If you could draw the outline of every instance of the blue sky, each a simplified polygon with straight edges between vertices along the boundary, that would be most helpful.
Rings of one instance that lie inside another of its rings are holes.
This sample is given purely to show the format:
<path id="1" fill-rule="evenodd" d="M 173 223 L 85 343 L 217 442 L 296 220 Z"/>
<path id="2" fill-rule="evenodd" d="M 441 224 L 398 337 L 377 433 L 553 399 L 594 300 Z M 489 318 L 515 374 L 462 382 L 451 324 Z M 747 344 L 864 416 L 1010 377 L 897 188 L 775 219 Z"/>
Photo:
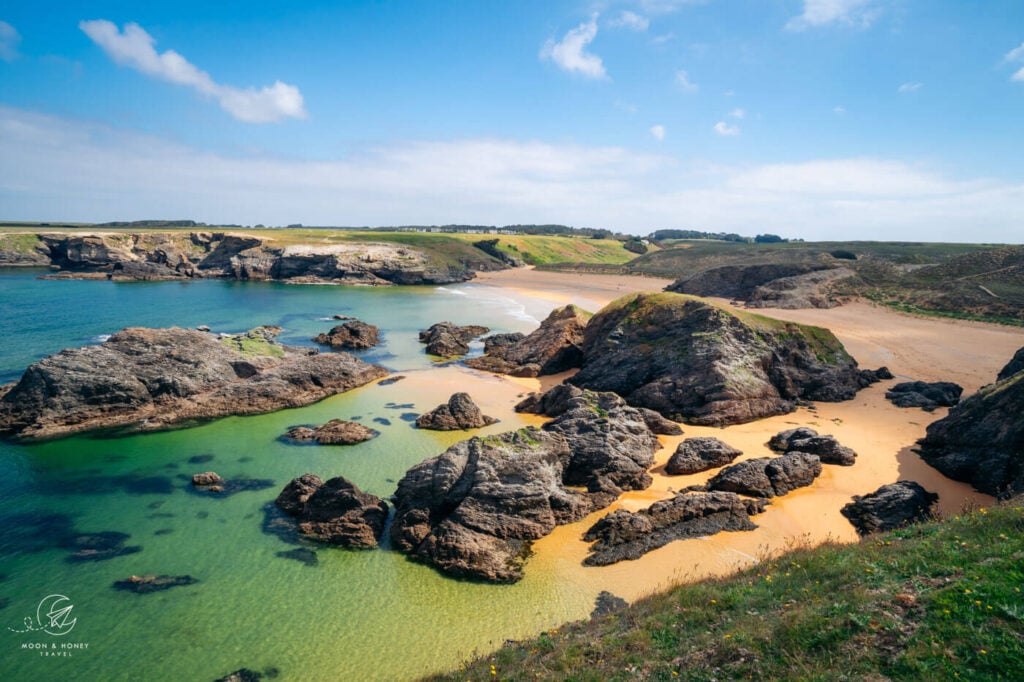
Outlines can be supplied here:
<path id="1" fill-rule="evenodd" d="M 810 239 L 907 239 L 1021 242 L 1024 229 L 1024 3 L 1014 0 L 974 3 L 940 0 L 695 0 L 270 3 L 253 0 L 243 3 L 6 3 L 0 10 L 0 219 L 92 221 L 184 217 L 208 222 L 355 225 L 556 222 L 642 233 L 667 227 L 779 234 Z"/>

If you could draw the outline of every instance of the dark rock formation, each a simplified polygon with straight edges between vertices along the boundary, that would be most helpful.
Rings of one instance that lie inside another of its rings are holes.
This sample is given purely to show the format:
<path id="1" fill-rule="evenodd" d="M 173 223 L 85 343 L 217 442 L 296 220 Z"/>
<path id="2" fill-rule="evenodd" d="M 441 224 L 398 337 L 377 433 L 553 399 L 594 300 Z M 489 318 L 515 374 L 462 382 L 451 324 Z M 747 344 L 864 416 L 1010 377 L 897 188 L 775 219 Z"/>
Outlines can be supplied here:
<path id="1" fill-rule="evenodd" d="M 553 374 L 577 367 L 582 359 L 581 345 L 583 340 L 583 332 L 590 315 L 572 304 L 551 312 L 538 329 L 518 341 L 503 344 L 491 343 L 484 356 L 467 360 L 466 365 L 478 369 L 516 376 L 537 376 Z"/>
<path id="2" fill-rule="evenodd" d="M 874 492 L 864 496 L 854 496 L 852 502 L 844 506 L 840 511 L 854 526 L 860 535 L 864 536 L 874 533 L 892 530 L 903 526 L 932 518 L 932 508 L 939 495 L 927 491 L 918 483 L 910 481 L 899 482 L 882 486 Z"/>
<path id="3" fill-rule="evenodd" d="M 819 436 L 815 435 L 807 437 L 791 437 L 788 442 L 787 455 L 797 452 L 816 455 L 823 464 L 828 464 L 844 466 L 851 466 L 855 463 L 857 455 L 853 450 L 841 445 L 832 435 Z"/>
<path id="4" fill-rule="evenodd" d="M 261 672 L 246 668 L 241 668 L 225 676 L 214 681 L 215 682 L 259 682 L 264 679 L 274 679 L 280 676 L 280 670 L 275 667 L 270 667 Z"/>
<path id="5" fill-rule="evenodd" d="M 766 501 L 745 499 L 731 492 L 698 492 L 686 494 L 678 494 L 672 498 L 656 502 L 648 508 L 634 513 L 622 509 L 614 511 L 600 520 L 585 533 L 584 540 L 596 541 L 583 563 L 590 566 L 604 566 L 624 560 L 633 560 L 674 540 L 712 535 L 725 530 L 736 531 L 756 529 L 749 516 L 762 512 Z"/>
<path id="6" fill-rule="evenodd" d="M 646 408 L 638 408 L 649 428 L 656 434 L 673 436 L 678 435 L 682 435 L 683 430 L 677 423 L 667 419 L 659 413 L 653 410 Z"/>
<path id="7" fill-rule="evenodd" d="M 714 268 L 710 268 L 678 280 L 666 288 L 666 291 L 699 296 L 719 297 L 746 301 L 760 287 L 776 280 L 795 277 L 830 268 L 831 266 L 819 263 L 786 263 L 780 264 L 729 265 Z"/>
<path id="8" fill-rule="evenodd" d="M 1005 496 L 1024 491 L 1024 416 L 1024 369 L 984 387 L 951 409 L 948 416 L 929 425 L 925 437 L 918 442 L 919 453 L 924 460 L 950 478 L 967 482 L 980 491 L 997 496 Z"/>
<path id="9" fill-rule="evenodd" d="M 665 465 L 665 471 L 670 475 L 682 475 L 698 473 L 729 464 L 743 453 L 716 438 L 710 437 L 687 438 L 677 446 L 676 451 Z"/>
<path id="10" fill-rule="evenodd" d="M 853 398 L 864 381 L 856 363 L 832 334 L 825 329 L 784 322 L 744 312 L 735 313 L 702 299 L 672 293 L 632 295 L 616 300 L 592 318 L 586 329 L 583 368 L 568 382 L 578 386 L 621 394 L 631 405 L 647 407 L 677 421 L 716 426 L 741 423 L 794 410 L 797 400 L 841 401 Z"/>
<path id="11" fill-rule="evenodd" d="M 514 333 L 499 333 L 488 336 L 483 339 L 484 345 L 484 354 L 490 354 L 497 349 L 514 344 L 524 339 L 526 335 L 521 333 L 516 332 Z"/>
<path id="12" fill-rule="evenodd" d="M 102 531 L 91 533 L 75 533 L 59 541 L 62 547 L 73 552 L 66 559 L 68 563 L 78 563 L 104 561 L 110 559 L 140 552 L 142 546 L 126 546 L 125 543 L 131 536 L 125 533 L 114 531 Z"/>
<path id="13" fill-rule="evenodd" d="M 131 575 L 129 578 L 113 582 L 113 589 L 132 592 L 138 594 L 145 594 L 167 590 L 174 587 L 194 584 L 199 581 L 190 575 L 173 576 L 169 575 Z"/>
<path id="14" fill-rule="evenodd" d="M 339 350 L 359 350 L 374 347 L 379 343 L 379 328 L 358 320 L 352 320 L 336 326 L 331 329 L 326 333 L 322 333 L 311 339 L 313 342 Z"/>
<path id="15" fill-rule="evenodd" d="M 651 484 L 646 469 L 652 464 L 656 440 L 637 411 L 627 407 L 619 397 L 609 394 L 598 396 L 590 393 L 573 398 L 561 416 L 540 430 L 533 428 L 462 442 L 410 469 L 399 483 L 395 498 L 396 514 L 390 533 L 396 547 L 413 558 L 433 565 L 451 576 L 499 582 L 513 582 L 521 578 L 531 541 L 547 535 L 556 525 L 569 523 L 611 503 L 624 489 L 640 489 Z"/>
<path id="16" fill-rule="evenodd" d="M 489 332 L 489 328 L 477 325 L 457 326 L 450 322 L 442 322 L 433 325 L 425 331 L 420 332 L 419 337 L 420 342 L 427 344 L 426 350 L 428 354 L 440 357 L 455 357 L 468 354 L 470 341 Z"/>
<path id="17" fill-rule="evenodd" d="M 938 382 L 930 383 L 919 381 L 900 383 L 893 386 L 886 392 L 886 397 L 896 406 L 905 408 L 918 407 L 930 412 L 941 406 L 951 407 L 959 403 L 963 388 L 953 382 Z"/>
<path id="18" fill-rule="evenodd" d="M 368 364 L 345 353 L 310 354 L 310 350 L 278 345 L 274 340 L 277 328 L 259 328 L 245 334 L 222 338 L 193 330 L 129 328 L 114 334 L 103 345 L 63 351 L 29 366 L 19 382 L 0 397 L 0 432 L 26 440 L 61 437 L 79 432 L 107 428 L 146 431 L 165 429 L 228 415 L 263 413 L 308 404 L 367 383 L 388 374 L 384 368 Z"/>
<path id="19" fill-rule="evenodd" d="M 817 431 L 808 427 L 800 427 L 780 432 L 772 437 L 766 445 L 771 449 L 778 452 L 783 453 L 789 450 L 791 441 L 809 438 L 818 436 Z"/>
<path id="20" fill-rule="evenodd" d="M 997 381 L 1009 378 L 1010 377 L 1024 369 L 1024 348 L 1020 348 L 1011 360 L 999 373 L 997 377 Z"/>
<path id="21" fill-rule="evenodd" d="M 340 419 L 333 419 L 326 423 L 315 427 L 303 426 L 292 427 L 284 434 L 283 439 L 299 442 L 313 442 L 325 445 L 351 445 L 369 440 L 377 436 L 379 432 L 353 421 L 348 421 Z"/>
<path id="22" fill-rule="evenodd" d="M 324 482 L 313 474 L 305 474 L 286 485 L 275 502 L 278 508 L 297 519 L 300 534 L 317 541 L 353 549 L 366 549 L 375 548 L 383 532 L 388 513 L 388 505 L 376 496 L 364 493 L 343 477 L 336 477 Z"/>
<path id="23" fill-rule="evenodd" d="M 222 484 L 225 480 L 215 472 L 209 471 L 207 472 L 197 473 L 192 476 L 192 485 L 197 486 L 208 486 Z"/>
<path id="24" fill-rule="evenodd" d="M 835 281 L 855 276 L 854 271 L 846 268 L 832 268 L 799 275 L 778 278 L 757 286 L 746 296 L 745 306 L 751 308 L 776 308 L 785 309 L 830 308 L 840 305 L 841 301 L 832 293 L 830 285 Z"/>
<path id="25" fill-rule="evenodd" d="M 417 418 L 416 424 L 419 428 L 443 431 L 473 429 L 496 423 L 497 419 L 484 415 L 468 394 L 460 392 L 452 395 L 447 403 L 439 405 L 433 410 Z"/>
<path id="26" fill-rule="evenodd" d="M 822 472 L 821 462 L 817 456 L 799 452 L 775 458 L 760 458 L 747 460 L 723 469 L 707 483 L 708 490 L 730 492 L 757 497 L 769 498 L 783 495 L 797 488 L 810 485 Z"/>

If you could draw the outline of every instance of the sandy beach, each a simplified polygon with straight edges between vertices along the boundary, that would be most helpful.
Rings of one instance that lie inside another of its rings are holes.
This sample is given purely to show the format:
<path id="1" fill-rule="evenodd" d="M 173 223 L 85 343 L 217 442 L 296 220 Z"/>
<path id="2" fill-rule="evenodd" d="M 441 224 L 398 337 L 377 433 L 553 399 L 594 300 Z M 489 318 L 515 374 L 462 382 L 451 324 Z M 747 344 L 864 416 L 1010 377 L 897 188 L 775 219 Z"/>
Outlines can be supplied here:
<path id="1" fill-rule="evenodd" d="M 854 400 L 841 403 L 820 403 L 790 414 L 724 428 L 684 426 L 684 436 L 659 438 L 664 446 L 652 471 L 654 483 L 649 489 L 625 494 L 616 504 L 577 523 L 560 527 L 534 545 L 535 553 L 526 571 L 553 571 L 601 590 L 607 590 L 631 600 L 678 581 L 725 574 L 796 545 L 858 541 L 857 533 L 838 510 L 854 495 L 861 495 L 898 480 L 914 480 L 940 495 L 939 512 L 953 516 L 965 507 L 990 505 L 994 500 L 938 473 L 911 451 L 929 423 L 946 415 L 945 408 L 930 412 L 895 407 L 883 396 L 890 381 L 864 389 Z M 684 437 L 714 436 L 745 452 L 741 459 L 769 456 L 765 443 L 776 432 L 797 426 L 809 426 L 854 449 L 860 456 L 853 467 L 827 466 L 813 485 L 773 500 L 765 512 L 754 519 L 759 528 L 750 532 L 724 533 L 708 538 L 674 542 L 637 560 L 600 568 L 583 568 L 580 563 L 588 551 L 580 536 L 595 522 L 614 508 L 641 509 L 689 485 L 705 482 L 713 472 L 687 476 L 667 476 L 662 467 Z M 889 367 L 899 380 L 954 381 L 964 386 L 966 396 L 991 380 L 1018 348 L 1024 346 L 1024 329 L 957 321 L 913 317 L 864 303 L 856 303 L 829 310 L 758 310 L 760 314 L 830 328 L 864 368 Z M 552 307 L 570 302 L 595 311 L 615 298 L 632 292 L 661 289 L 670 281 L 653 278 L 557 273 L 522 269 L 482 274 L 477 283 L 502 288 L 508 297 L 548 301 Z M 493 410 L 505 412 L 524 390 L 541 390 L 561 381 L 563 376 L 507 380 L 507 386 L 488 398 Z"/>

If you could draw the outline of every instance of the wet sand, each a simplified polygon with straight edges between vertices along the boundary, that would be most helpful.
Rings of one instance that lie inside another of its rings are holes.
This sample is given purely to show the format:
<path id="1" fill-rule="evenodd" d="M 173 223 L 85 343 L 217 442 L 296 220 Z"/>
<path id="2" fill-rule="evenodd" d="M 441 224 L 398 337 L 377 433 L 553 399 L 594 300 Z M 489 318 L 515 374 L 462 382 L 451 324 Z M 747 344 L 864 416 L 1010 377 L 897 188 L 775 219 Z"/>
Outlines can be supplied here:
<path id="1" fill-rule="evenodd" d="M 819 403 L 790 414 L 724 428 L 684 426 L 684 436 L 659 438 L 664 446 L 651 473 L 655 482 L 649 489 L 625 494 L 616 504 L 574 524 L 560 527 L 536 543 L 527 571 L 551 571 L 599 590 L 607 590 L 631 600 L 681 581 L 726 574 L 792 547 L 833 541 L 856 542 L 858 534 L 838 510 L 855 494 L 865 494 L 895 480 L 914 480 L 940 495 L 939 513 L 953 516 L 967 506 L 991 505 L 992 498 L 942 476 L 911 451 L 916 441 L 924 435 L 926 426 L 948 412 L 897 408 L 883 397 L 889 381 L 862 390 L 855 400 L 841 403 Z M 765 444 L 775 432 L 798 426 L 809 426 L 824 434 L 831 434 L 860 455 L 852 467 L 824 466 L 824 472 L 812 485 L 776 499 L 754 521 L 759 527 L 756 531 L 721 533 L 713 537 L 673 542 L 638 559 L 606 567 L 585 568 L 580 565 L 588 550 L 581 535 L 596 521 L 614 508 L 641 509 L 681 488 L 706 481 L 714 471 L 690 476 L 666 476 L 662 468 L 682 438 L 698 436 L 714 436 L 745 452 L 738 460 L 771 455 Z M 1024 346 L 1024 330 L 977 323 L 913 317 L 861 302 L 829 310 L 758 310 L 761 314 L 830 328 L 863 367 L 889 366 L 897 378 L 954 381 L 964 386 L 966 396 L 991 380 L 1018 348 Z M 594 311 L 627 292 L 662 289 L 669 280 L 514 270 L 482 275 L 478 283 L 504 288 L 507 295 L 549 301 L 554 306 L 572 302 Z M 541 390 L 541 381 L 534 379 L 505 379 L 518 390 Z M 543 378 L 544 388 L 559 382 L 563 376 Z"/>

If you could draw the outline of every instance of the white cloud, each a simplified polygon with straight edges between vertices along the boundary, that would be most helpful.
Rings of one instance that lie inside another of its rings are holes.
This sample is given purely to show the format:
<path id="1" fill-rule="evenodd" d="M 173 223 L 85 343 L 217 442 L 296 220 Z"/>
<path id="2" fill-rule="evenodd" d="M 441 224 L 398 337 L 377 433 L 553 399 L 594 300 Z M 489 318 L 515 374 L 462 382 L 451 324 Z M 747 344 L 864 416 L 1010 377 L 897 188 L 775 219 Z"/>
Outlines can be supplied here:
<path id="1" fill-rule="evenodd" d="M 731 125 L 724 121 L 718 121 L 713 128 L 714 132 L 721 136 L 736 136 L 740 134 L 740 127 L 733 125 Z"/>
<path id="2" fill-rule="evenodd" d="M 644 154 L 617 147 L 594 147 L 508 140 L 467 140 L 387 145 L 340 160 L 314 161 L 225 155 L 198 150 L 162 138 L 0 105 L 0 190 L 7 219 L 104 221 L 184 216 L 213 223 L 357 225 L 566 223 L 646 233 L 657 227 L 674 226 L 749 234 L 766 231 L 806 239 L 866 239 L 1019 243 L 1021 207 L 1024 203 L 1024 183 L 989 179 L 957 179 L 902 160 L 865 158 L 813 160 L 797 163 L 715 167 L 680 161 L 664 154 Z"/>
<path id="3" fill-rule="evenodd" d="M 910 93 L 915 92 L 922 88 L 924 84 L 919 82 L 907 82 L 900 85 L 898 89 L 898 93 Z"/>
<path id="4" fill-rule="evenodd" d="M 10 24 L 4 21 L 0 21 L 0 60 L 11 62 L 19 56 L 18 47 L 21 37 L 17 30 Z"/>
<path id="5" fill-rule="evenodd" d="M 643 32 L 647 30 L 649 26 L 649 20 L 645 17 L 624 9 L 616 19 L 609 21 L 609 26 L 620 28 L 624 28 L 639 32 Z"/>
<path id="6" fill-rule="evenodd" d="M 847 113 L 845 108 L 841 105 L 836 105 L 833 109 L 833 113 L 837 114 L 838 115 L 844 115 Z"/>
<path id="7" fill-rule="evenodd" d="M 117 63 L 169 82 L 189 87 L 206 96 L 216 98 L 222 108 L 236 119 L 251 123 L 266 123 L 279 121 L 285 118 L 306 118 L 302 94 L 297 87 L 277 81 L 271 86 L 244 89 L 216 83 L 209 74 L 194 66 L 173 49 L 158 54 L 154 47 L 155 41 L 142 27 L 134 23 L 125 24 L 123 32 L 112 22 L 103 19 L 79 22 L 80 29 Z"/>
<path id="8" fill-rule="evenodd" d="M 699 87 L 698 85 L 690 81 L 688 73 L 684 70 L 681 69 L 676 72 L 675 79 L 677 85 L 686 92 L 694 92 L 698 91 Z"/>
<path id="9" fill-rule="evenodd" d="M 730 117 L 737 119 L 743 119 L 746 114 L 745 110 L 741 108 L 734 108 L 729 114 Z"/>
<path id="10" fill-rule="evenodd" d="M 877 16 L 878 12 L 873 6 L 873 0 L 804 0 L 803 12 L 789 21 L 786 25 L 787 29 L 797 31 L 833 24 L 842 24 L 864 28 L 870 25 Z"/>
<path id="11" fill-rule="evenodd" d="M 1004 60 L 1007 62 L 1024 61 L 1024 42 L 1021 45 L 1011 50 L 1005 55 Z"/>
<path id="12" fill-rule="evenodd" d="M 540 58 L 544 60 L 551 60 L 562 69 L 571 73 L 576 73 L 587 78 L 598 79 L 606 78 L 606 71 L 600 57 L 586 51 L 586 47 L 593 41 L 598 31 L 596 14 L 590 20 L 567 32 L 561 41 L 548 40 L 540 52 Z"/>
<path id="13" fill-rule="evenodd" d="M 1011 80 L 1016 81 L 1024 81 L 1024 67 L 1023 67 L 1017 71 L 1011 76 Z"/>
<path id="14" fill-rule="evenodd" d="M 666 14 L 673 13 L 688 5 L 703 4 L 708 0 L 639 0 L 639 4 L 642 9 L 651 14 Z"/>
<path id="15" fill-rule="evenodd" d="M 662 45 L 674 40 L 675 36 L 674 33 L 670 33 L 659 35 L 651 39 L 651 43 L 655 45 Z"/>
<path id="16" fill-rule="evenodd" d="M 649 130 L 650 134 L 659 141 L 664 141 L 666 134 L 666 128 L 662 125 L 653 125 Z"/>

